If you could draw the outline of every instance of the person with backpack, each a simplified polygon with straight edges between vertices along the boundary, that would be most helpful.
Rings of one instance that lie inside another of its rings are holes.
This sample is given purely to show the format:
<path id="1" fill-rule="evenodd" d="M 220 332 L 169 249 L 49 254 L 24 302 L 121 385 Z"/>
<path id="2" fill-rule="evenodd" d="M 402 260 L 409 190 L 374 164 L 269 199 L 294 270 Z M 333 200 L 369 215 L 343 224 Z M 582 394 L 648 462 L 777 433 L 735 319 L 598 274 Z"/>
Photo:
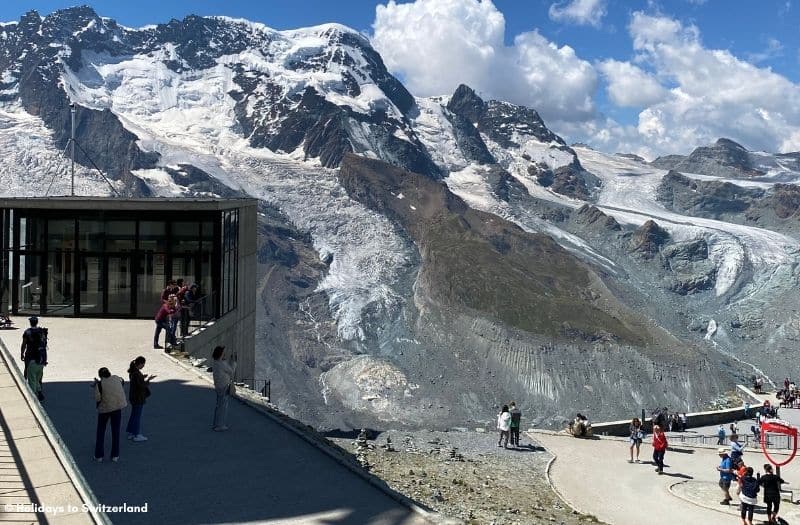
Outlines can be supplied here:
<path id="1" fill-rule="evenodd" d="M 137 442 L 147 441 L 147 437 L 141 434 L 141 421 L 143 406 L 146 400 L 150 395 L 149 383 L 156 375 L 151 375 L 147 376 L 143 375 L 141 371 L 147 360 L 142 356 L 138 356 L 135 360 L 131 362 L 128 371 L 130 383 L 129 384 L 129 396 L 131 407 L 131 412 L 126 430 L 128 434 L 128 439 Z"/>
<path id="2" fill-rule="evenodd" d="M 726 436 L 726 432 L 724 427 L 721 423 L 718 428 L 717 434 L 718 440 L 717 445 L 724 445 L 724 443 Z"/>
<path id="3" fill-rule="evenodd" d="M 515 447 L 519 447 L 519 440 L 521 421 L 521 410 L 517 407 L 515 402 L 513 400 L 510 404 L 510 412 L 511 417 L 510 426 L 510 437 L 511 445 Z"/>
<path id="4" fill-rule="evenodd" d="M 653 447 L 653 460 L 656 467 L 656 471 L 659 475 L 663 474 L 665 452 L 668 446 L 668 441 L 666 436 L 662 429 L 658 424 L 653 427 L 653 439 L 652 443 Z"/>
<path id="5" fill-rule="evenodd" d="M 118 462 L 120 453 L 120 433 L 122 409 L 128 406 L 123 386 L 124 382 L 120 377 L 112 375 L 108 369 L 104 367 L 98 370 L 99 379 L 95 379 L 94 386 L 95 400 L 98 413 L 94 459 L 98 462 L 102 462 L 104 458 L 105 431 L 110 421 L 111 427 L 112 440 L 111 461 Z"/>
<path id="6" fill-rule="evenodd" d="M 33 316 L 29 318 L 30 328 L 26 329 L 22 337 L 21 358 L 24 363 L 24 376 L 30 387 L 40 401 L 44 400 L 42 385 L 43 374 L 44 368 L 47 364 L 47 329 L 38 326 L 39 317 Z"/>
<path id="7" fill-rule="evenodd" d="M 769 464 L 764 464 L 765 475 L 758 477 L 759 486 L 764 488 L 763 499 L 766 507 L 767 519 L 767 523 L 778 523 L 778 513 L 780 505 L 780 491 L 781 485 L 786 482 L 777 475 L 773 473 L 773 467 Z"/>
<path id="8" fill-rule="evenodd" d="M 760 489 L 759 483 L 757 479 L 752 476 L 754 471 L 752 467 L 747 467 L 743 477 L 740 482 L 741 490 L 739 497 L 741 504 L 741 511 L 740 515 L 742 520 L 742 525 L 753 525 L 753 515 L 755 506 L 758 502 L 757 495 Z"/>

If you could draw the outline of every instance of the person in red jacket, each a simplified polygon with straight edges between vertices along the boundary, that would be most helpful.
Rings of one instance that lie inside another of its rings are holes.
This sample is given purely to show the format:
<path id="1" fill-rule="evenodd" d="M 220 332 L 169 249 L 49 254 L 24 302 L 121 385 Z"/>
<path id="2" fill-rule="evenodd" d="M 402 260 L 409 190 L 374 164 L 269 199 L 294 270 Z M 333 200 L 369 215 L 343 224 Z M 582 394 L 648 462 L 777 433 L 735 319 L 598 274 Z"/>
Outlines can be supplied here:
<path id="1" fill-rule="evenodd" d="M 656 466 L 656 472 L 659 474 L 663 474 L 664 462 L 664 457 L 668 444 L 667 438 L 660 426 L 655 425 L 653 429 L 653 435 L 652 442 L 654 450 L 653 453 L 653 459 Z"/>

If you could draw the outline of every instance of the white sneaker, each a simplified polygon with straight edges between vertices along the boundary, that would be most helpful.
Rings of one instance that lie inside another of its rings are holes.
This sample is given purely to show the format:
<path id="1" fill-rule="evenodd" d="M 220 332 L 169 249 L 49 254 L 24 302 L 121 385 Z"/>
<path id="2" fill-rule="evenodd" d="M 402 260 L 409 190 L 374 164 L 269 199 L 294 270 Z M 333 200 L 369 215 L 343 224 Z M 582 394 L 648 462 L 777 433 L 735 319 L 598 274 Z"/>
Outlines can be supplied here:
<path id="1" fill-rule="evenodd" d="M 148 438 L 143 435 L 139 434 L 141 435 L 137 435 L 132 438 L 132 441 L 137 442 L 143 442 L 148 440 Z"/>
<path id="2" fill-rule="evenodd" d="M 103 458 L 101 457 L 96 457 L 95 456 L 94 461 L 99 463 L 103 462 Z"/>
<path id="3" fill-rule="evenodd" d="M 112 456 L 111 461 L 116 463 L 117 462 L 119 461 L 119 457 L 117 456 L 118 457 L 113 457 Z"/>
<path id="4" fill-rule="evenodd" d="M 134 434 L 128 434 L 127 437 L 128 440 L 132 440 L 135 436 Z"/>

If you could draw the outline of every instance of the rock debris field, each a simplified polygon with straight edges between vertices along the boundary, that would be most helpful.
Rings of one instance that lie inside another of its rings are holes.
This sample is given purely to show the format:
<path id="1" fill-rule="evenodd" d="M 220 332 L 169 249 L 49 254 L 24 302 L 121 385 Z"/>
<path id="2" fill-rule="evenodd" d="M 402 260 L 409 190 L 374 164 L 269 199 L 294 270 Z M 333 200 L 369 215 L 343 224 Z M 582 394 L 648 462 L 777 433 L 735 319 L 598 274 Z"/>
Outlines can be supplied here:
<path id="1" fill-rule="evenodd" d="M 446 432 L 422 431 L 387 431 L 370 435 L 366 447 L 358 445 L 358 440 L 337 438 L 331 440 L 367 462 L 370 471 L 388 483 L 392 488 L 445 517 L 469 524 L 533 524 L 550 523 L 568 525 L 591 523 L 602 523 L 592 516 L 575 513 L 557 496 L 548 483 L 545 472 L 552 455 L 527 436 L 520 436 L 520 447 L 505 449 L 497 446 L 497 435 L 493 432 L 454 431 Z"/>

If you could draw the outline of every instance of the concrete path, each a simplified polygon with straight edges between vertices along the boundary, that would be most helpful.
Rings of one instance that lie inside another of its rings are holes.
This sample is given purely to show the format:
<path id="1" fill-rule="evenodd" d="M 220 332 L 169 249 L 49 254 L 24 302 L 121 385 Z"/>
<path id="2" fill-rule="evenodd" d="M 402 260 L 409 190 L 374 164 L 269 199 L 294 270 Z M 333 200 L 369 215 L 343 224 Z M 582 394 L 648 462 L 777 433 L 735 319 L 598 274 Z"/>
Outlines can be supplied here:
<path id="1" fill-rule="evenodd" d="M 0 523 L 22 523 L 87 524 L 95 523 L 91 516 L 83 512 L 84 501 L 57 455 L 52 443 L 37 419 L 30 404 L 37 402 L 24 394 L 20 387 L 27 388 L 24 383 L 18 383 L 12 375 L 12 368 L 0 351 Z"/>
<path id="2" fill-rule="evenodd" d="M 668 450 L 665 459 L 666 467 L 664 475 L 657 475 L 651 462 L 652 446 L 648 443 L 641 445 L 641 464 L 628 464 L 628 445 L 625 441 L 606 439 L 578 439 L 570 436 L 536 432 L 529 435 L 558 457 L 551 466 L 551 480 L 558 491 L 571 505 L 608 523 L 619 525 L 640 525 L 644 519 L 649 525 L 671 525 L 675 523 L 701 523 L 705 525 L 729 525 L 735 522 L 733 516 L 734 509 L 724 508 L 718 504 L 723 495 L 716 485 L 719 478 L 716 469 L 719 459 L 715 448 L 704 448 L 675 445 L 676 450 Z M 794 462 L 783 469 L 782 476 L 794 486 L 800 485 L 800 464 Z M 800 513 L 797 506 L 784 501 L 781 516 L 785 516 L 790 523 L 800 523 Z M 753 452 L 745 455 L 756 466 L 766 462 L 761 454 Z M 664 512 L 649 512 L 654 508 L 664 509 Z"/>
<path id="3" fill-rule="evenodd" d="M 102 504 L 148 505 L 147 516 L 127 513 L 108 514 L 114 523 L 167 523 L 177 525 L 203 523 L 253 523 L 398 524 L 424 523 L 422 519 L 291 432 L 236 400 L 231 403 L 229 418 L 230 431 L 222 433 L 210 431 L 216 394 L 209 384 L 151 348 L 153 321 L 45 318 L 41 325 L 49 327 L 49 365 L 45 372 L 46 409 Z M 91 384 L 101 365 L 127 380 L 127 366 L 138 354 L 148 358 L 143 373 L 158 375 L 151 385 L 152 394 L 143 411 L 143 432 L 150 440 L 142 444 L 123 439 L 129 410 L 123 412 L 123 438 L 120 463 L 92 461 L 96 415 Z M 19 348 L 21 332 L 0 334 L 11 350 Z M 28 323 L 22 318 L 15 319 L 19 327 Z"/>

